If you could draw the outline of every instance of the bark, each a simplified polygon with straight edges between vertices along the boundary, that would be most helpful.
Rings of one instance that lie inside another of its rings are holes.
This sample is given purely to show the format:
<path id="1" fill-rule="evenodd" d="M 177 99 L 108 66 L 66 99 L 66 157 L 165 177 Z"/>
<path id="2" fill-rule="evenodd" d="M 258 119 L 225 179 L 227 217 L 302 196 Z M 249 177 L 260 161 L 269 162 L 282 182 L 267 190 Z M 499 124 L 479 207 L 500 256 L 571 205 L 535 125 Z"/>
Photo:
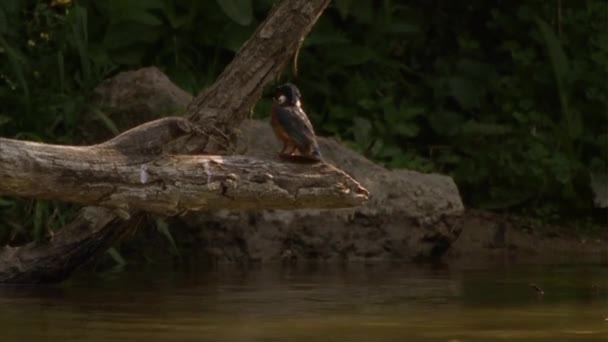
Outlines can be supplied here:
<path id="1" fill-rule="evenodd" d="M 241 156 L 169 155 L 160 153 L 163 141 L 189 131 L 187 119 L 178 118 L 165 118 L 135 128 L 104 144 L 82 147 L 53 145 L 0 138 L 0 194 L 56 200 L 112 208 L 126 215 L 129 210 L 139 210 L 166 215 L 174 215 L 184 211 L 229 209 L 233 210 L 259 209 L 341 208 L 361 204 L 368 196 L 357 182 L 343 172 L 325 163 L 306 164 L 286 163 Z"/>
<path id="2" fill-rule="evenodd" d="M 278 3 L 253 35 L 243 46 L 215 83 L 201 92 L 189 107 L 187 115 L 190 121 L 177 121 L 170 125 L 161 124 L 153 134 L 142 133 L 139 140 L 124 139 L 120 136 L 108 143 L 118 159 L 120 153 L 128 154 L 132 162 L 152 162 L 145 159 L 152 154 L 156 159 L 161 152 L 189 154 L 196 153 L 230 153 L 239 124 L 246 117 L 261 94 L 264 86 L 277 77 L 286 64 L 295 53 L 304 38 L 328 4 L 330 0 L 286 0 Z M 60 233 L 44 244 L 32 244 L 16 248 L 6 247 L 0 250 L 0 282 L 54 282 L 64 280 L 79 266 L 86 263 L 126 234 L 122 227 L 116 227 L 117 213 L 124 217 L 140 216 L 139 212 L 135 212 L 124 209 L 110 211 L 106 209 L 87 207 L 80 212 L 73 222 L 62 229 Z M 100 153 L 105 150 L 103 144 L 90 148 L 89 153 Z M 153 152 L 137 158 L 135 152 Z M 156 139 L 154 135 L 159 132 L 165 134 Z M 30 182 L 43 183 L 33 178 Z M 2 146 L 9 143 L 1 141 Z"/>
<path id="3" fill-rule="evenodd" d="M 223 72 L 215 83 L 195 98 L 189 106 L 187 116 L 206 133 L 187 146 L 182 152 L 203 150 L 208 153 L 214 153 L 231 151 L 236 140 L 237 129 L 250 112 L 256 102 L 261 96 L 264 86 L 278 77 L 288 62 L 292 60 L 305 37 L 329 3 L 329 0 L 284 0 L 275 6 L 265 22 L 261 24 L 253 35 L 238 51 L 234 60 Z"/>

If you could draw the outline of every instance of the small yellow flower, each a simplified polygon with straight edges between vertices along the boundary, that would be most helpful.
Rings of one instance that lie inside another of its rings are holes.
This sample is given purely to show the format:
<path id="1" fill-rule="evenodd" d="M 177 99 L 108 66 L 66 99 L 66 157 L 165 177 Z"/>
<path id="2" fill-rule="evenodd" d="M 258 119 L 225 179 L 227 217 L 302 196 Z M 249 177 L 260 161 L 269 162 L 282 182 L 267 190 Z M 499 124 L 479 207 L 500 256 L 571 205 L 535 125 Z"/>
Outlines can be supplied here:
<path id="1" fill-rule="evenodd" d="M 49 40 L 49 34 L 45 32 L 41 32 L 40 34 L 40 38 L 47 41 Z"/>

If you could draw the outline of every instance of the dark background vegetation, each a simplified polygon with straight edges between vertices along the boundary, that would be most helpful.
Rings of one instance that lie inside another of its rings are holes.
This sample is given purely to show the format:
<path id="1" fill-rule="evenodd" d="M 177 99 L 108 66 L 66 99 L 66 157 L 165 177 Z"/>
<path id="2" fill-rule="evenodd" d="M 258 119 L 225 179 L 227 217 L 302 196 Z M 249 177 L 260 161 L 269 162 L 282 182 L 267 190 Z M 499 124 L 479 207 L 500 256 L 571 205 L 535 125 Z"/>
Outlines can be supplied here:
<path id="1" fill-rule="evenodd" d="M 335 0 L 320 19 L 300 51 L 298 76 L 285 72 L 283 80 L 293 80 L 303 91 L 305 106 L 320 135 L 339 138 L 372 159 L 390 167 L 451 174 L 457 182 L 467 206 L 528 214 L 548 220 L 588 220 L 592 217 L 592 198 L 589 182 L 590 173 L 608 170 L 608 6 L 605 0 L 457 0 Z M 92 90 L 99 82 L 119 72 L 152 65 L 160 67 L 173 81 L 193 94 L 212 82 L 271 9 L 273 0 L 73 0 L 1 0 L 0 5 L 0 136 L 55 143 L 78 143 L 78 130 L 84 120 L 98 120 L 100 129 L 115 131 L 112 119 L 89 106 Z M 44 232 L 66 224 L 68 206 L 40 200 L 18 200 L 0 197 L 0 242 L 5 243 L 19 235 L 39 239 Z M 255 117 L 266 117 L 270 103 L 263 99 L 255 109 Z"/>

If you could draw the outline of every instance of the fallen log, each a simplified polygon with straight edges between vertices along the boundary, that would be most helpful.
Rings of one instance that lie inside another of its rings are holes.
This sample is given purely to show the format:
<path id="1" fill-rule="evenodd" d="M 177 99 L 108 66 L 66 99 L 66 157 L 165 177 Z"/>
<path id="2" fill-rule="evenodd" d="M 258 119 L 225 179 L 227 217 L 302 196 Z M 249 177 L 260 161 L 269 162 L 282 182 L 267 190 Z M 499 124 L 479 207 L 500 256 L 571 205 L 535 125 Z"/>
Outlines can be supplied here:
<path id="1" fill-rule="evenodd" d="M 79 155 L 109 153 L 118 159 L 121 153 L 128 157 L 129 163 L 150 163 L 166 157 L 166 153 L 175 154 L 230 154 L 239 125 L 245 119 L 266 85 L 278 76 L 300 47 L 304 38 L 331 0 L 290 0 L 277 2 L 266 19 L 239 51 L 214 84 L 204 90 L 192 101 L 186 113 L 187 121 L 176 121 L 171 125 L 160 124 L 159 132 L 166 135 L 156 140 L 151 132 L 158 132 L 149 127 L 149 132 L 142 131 L 136 140 L 120 136 L 106 143 L 89 147 L 83 151 L 76 147 L 63 147 L 67 149 L 80 150 Z M 119 218 L 140 217 L 141 211 L 116 207 L 111 210 L 98 207 L 86 207 L 79 212 L 75 219 L 51 239 L 43 243 L 33 243 L 16 248 L 6 247 L 0 249 L 0 283 L 24 283 L 57 282 L 65 279 L 78 267 L 89 262 L 107 248 L 128 234 L 129 229 L 122 227 L 132 225 L 129 221 L 118 226 Z M 288 167 L 300 168 L 302 179 L 308 179 L 310 175 L 306 169 L 320 172 L 324 166 L 292 165 Z M 205 184 L 204 159 L 196 163 L 189 159 L 193 167 L 198 167 L 199 181 Z M 304 193 L 298 194 L 299 204 L 311 205 L 316 201 Z M 18 195 L 17 186 L 24 191 L 28 186 L 12 184 L 10 193 Z M 21 148 L 9 140 L 1 140 L 0 145 Z M 9 184 L 6 174 L 0 176 L 0 183 Z M 3 167 L 8 169 L 8 161 L 2 161 Z M 43 183 L 34 177 L 29 182 Z M 355 185 L 348 182 L 347 188 L 354 189 Z M 57 146 L 49 146 L 52 151 L 57 152 Z M 349 181 L 344 174 L 339 179 Z M 111 207 L 115 203 L 103 203 Z M 212 159 L 207 159 L 209 166 Z M 116 203 L 127 200 L 123 198 Z"/>
<path id="2" fill-rule="evenodd" d="M 92 146 L 62 146 L 0 138 L 0 195 L 7 195 L 55 200 L 110 208 L 127 217 L 130 210 L 138 210 L 165 215 L 174 215 L 185 211 L 229 209 L 233 210 L 270 209 L 336 208 L 359 205 L 368 198 L 366 191 L 347 174 L 326 163 L 303 164 L 274 161 L 242 156 L 176 155 L 162 154 L 164 140 L 176 138 L 181 130 L 184 134 L 189 133 L 187 121 L 181 118 L 165 118 L 135 128 L 106 143 Z"/>

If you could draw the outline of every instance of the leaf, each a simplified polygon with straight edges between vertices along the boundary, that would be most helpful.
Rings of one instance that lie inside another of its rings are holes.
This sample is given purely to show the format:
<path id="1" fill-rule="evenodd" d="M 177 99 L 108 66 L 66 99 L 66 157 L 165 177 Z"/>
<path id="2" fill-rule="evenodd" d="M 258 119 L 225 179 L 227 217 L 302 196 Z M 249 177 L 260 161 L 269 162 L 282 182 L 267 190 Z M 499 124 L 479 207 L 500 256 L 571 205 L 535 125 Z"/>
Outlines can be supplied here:
<path id="1" fill-rule="evenodd" d="M 163 10 L 164 14 L 168 21 L 170 25 L 173 29 L 178 29 L 182 27 L 189 26 L 193 23 L 197 16 L 199 8 L 200 1 L 196 0 L 191 0 L 191 1 L 188 7 L 189 11 L 185 14 L 179 14 L 176 10 L 176 5 L 174 1 L 165 1 L 165 6 Z"/>
<path id="2" fill-rule="evenodd" d="M 109 13 L 107 15 L 113 22 L 129 22 L 142 24 L 148 26 L 159 26 L 164 23 L 154 14 L 149 11 L 152 10 L 165 11 L 165 4 L 163 0 L 106 0 L 98 2 L 100 6 Z"/>
<path id="3" fill-rule="evenodd" d="M 419 128 L 417 124 L 404 122 L 396 125 L 393 128 L 394 131 L 400 135 L 398 136 L 409 138 L 414 137 L 418 135 L 420 129 Z"/>
<path id="4" fill-rule="evenodd" d="M 221 7 L 225 14 L 235 22 L 243 26 L 248 26 L 252 21 L 253 17 L 252 0 L 216 0 L 219 6 Z"/>
<path id="5" fill-rule="evenodd" d="M 402 106 L 400 112 L 404 119 L 412 119 L 417 117 L 425 113 L 427 109 L 425 107 L 419 106 L 410 107 Z"/>
<path id="6" fill-rule="evenodd" d="M 9 207 L 14 205 L 16 203 L 13 201 L 1 198 L 0 199 L 0 207 Z"/>
<path id="7" fill-rule="evenodd" d="M 2 35 L 0 35 L 0 45 L 5 51 L 8 57 L 11 67 L 15 74 L 21 86 L 22 86 L 25 97 L 27 109 L 28 114 L 30 111 L 30 93 L 28 83 L 25 76 L 25 72 L 27 65 L 27 60 L 25 56 L 18 50 L 11 47 L 6 41 Z"/>
<path id="8" fill-rule="evenodd" d="M 106 114 L 102 111 L 97 108 L 93 108 L 92 111 L 96 118 L 104 124 L 104 125 L 112 134 L 117 135 L 121 132 L 120 131 L 117 126 L 111 118 Z"/>
<path id="9" fill-rule="evenodd" d="M 459 130 L 464 120 L 464 118 L 459 114 L 455 112 L 445 110 L 440 112 L 431 113 L 428 118 L 428 121 L 432 129 L 438 134 L 444 136 L 452 136 L 456 134 Z"/>
<path id="10" fill-rule="evenodd" d="M 355 117 L 353 121 L 353 125 L 352 129 L 355 142 L 359 145 L 360 148 L 365 149 L 370 142 L 372 127 L 371 122 L 365 118 Z"/>
<path id="11" fill-rule="evenodd" d="M 376 53 L 374 49 L 370 47 L 366 46 L 350 45 L 338 45 L 333 48 L 325 50 L 328 59 L 332 60 L 336 65 L 347 66 L 352 66 L 364 64 L 376 58 Z"/>
<path id="12" fill-rule="evenodd" d="M 513 188 L 495 188 L 490 190 L 490 199 L 486 200 L 479 204 L 479 207 L 484 209 L 491 210 L 502 209 L 511 207 L 522 204 L 532 198 L 533 196 L 532 192 L 528 190 L 517 189 Z"/>
<path id="13" fill-rule="evenodd" d="M 8 33 L 9 29 L 9 25 L 6 14 L 5 13 L 3 8 L 1 6 L 0 8 L 0 34 L 4 34 Z"/>
<path id="14" fill-rule="evenodd" d="M 571 71 L 568 60 L 560 40 L 548 24 L 537 16 L 535 20 L 543 38 L 551 63 L 556 81 L 559 96 L 562 108 L 564 129 L 570 138 L 579 138 L 583 131 L 582 124 L 582 120 L 579 113 L 570 109 L 569 102 L 568 86 L 571 81 L 570 78 Z"/>
<path id="15" fill-rule="evenodd" d="M 110 256 L 118 265 L 123 266 L 127 263 L 126 262 L 125 260 L 116 248 L 112 247 L 110 247 L 107 251 L 107 252 Z"/>
<path id="16" fill-rule="evenodd" d="M 249 33 L 241 27 L 237 25 L 231 25 L 224 30 L 223 39 L 219 42 L 219 46 L 220 46 L 230 51 L 237 52 L 248 38 L 249 37 Z"/>
<path id="17" fill-rule="evenodd" d="M 474 108 L 479 107 L 480 103 L 480 87 L 471 79 L 456 76 L 448 79 L 448 83 L 451 95 L 459 104 L 463 109 L 468 110 Z"/>
<path id="18" fill-rule="evenodd" d="M 88 52 L 88 25 L 87 12 L 85 8 L 80 6 L 75 6 L 70 12 L 70 16 L 74 18 L 74 22 L 72 26 L 72 39 L 79 53 L 84 84 L 89 84 L 91 80 L 91 73 Z"/>
<path id="19" fill-rule="evenodd" d="M 155 221 L 157 230 L 169 241 L 171 248 L 172 252 L 179 255 L 179 251 L 171 233 L 169 229 L 169 225 L 166 222 L 166 221 L 160 218 L 156 218 Z"/>
<path id="20" fill-rule="evenodd" d="M 352 3 L 352 5 L 349 9 L 349 15 L 354 18 L 359 22 L 366 24 L 368 24 L 372 22 L 374 18 L 374 0 L 357 0 Z"/>
<path id="21" fill-rule="evenodd" d="M 1 126 L 8 123 L 12 121 L 13 120 L 9 117 L 8 116 L 0 115 L 0 126 Z"/>
<path id="22" fill-rule="evenodd" d="M 131 22 L 114 22 L 109 25 L 104 38 L 103 41 L 104 46 L 109 49 L 128 48 L 130 49 L 134 43 L 142 42 L 145 43 L 152 43 L 158 40 L 162 31 L 160 28 L 154 28 L 143 24 Z"/>
<path id="23" fill-rule="evenodd" d="M 350 7 L 351 9 L 352 0 L 335 0 L 334 2 L 336 7 L 342 18 L 342 19 L 346 19 L 349 13 Z"/>
<path id="24" fill-rule="evenodd" d="M 471 136 L 496 136 L 508 134 L 512 132 L 512 130 L 510 126 L 498 124 L 486 123 L 478 122 L 473 120 L 469 120 L 461 126 L 460 134 Z"/>
<path id="25" fill-rule="evenodd" d="M 604 173 L 590 173 L 590 186 L 594 195 L 594 205 L 599 208 L 608 208 L 608 174 Z"/>
<path id="26" fill-rule="evenodd" d="M 33 222 L 34 226 L 34 230 L 33 232 L 35 240 L 40 240 L 44 232 L 45 223 L 44 220 L 47 216 L 46 214 L 48 206 L 47 202 L 42 200 L 36 200 L 35 203 L 34 216 L 34 220 Z"/>
<path id="27" fill-rule="evenodd" d="M 560 81 L 566 81 L 570 68 L 564 49 L 559 39 L 549 25 L 541 19 L 537 17 L 535 19 L 540 31 L 552 64 L 553 66 L 556 78 Z"/>
<path id="28" fill-rule="evenodd" d="M 409 34 L 418 33 L 420 32 L 420 28 L 414 25 L 408 23 L 400 22 L 394 22 L 392 23 L 386 27 L 386 32 L 390 34 L 396 34 L 394 35 L 405 34 Z"/>
<path id="29" fill-rule="evenodd" d="M 341 33 L 332 31 L 326 34 L 313 34 L 303 42 L 305 47 L 321 45 L 327 45 L 334 46 L 337 44 L 342 44 L 349 43 L 349 40 L 345 37 Z"/>
<path id="30" fill-rule="evenodd" d="M 126 48 L 117 49 L 112 51 L 112 61 L 120 64 L 131 65 L 139 65 L 147 55 L 147 45 L 143 44 L 133 44 Z"/>
<path id="31" fill-rule="evenodd" d="M 66 87 L 65 84 L 66 84 L 64 56 L 62 51 L 58 51 L 56 56 L 57 64 L 57 68 L 59 83 L 59 89 L 62 93 L 65 92 Z"/>
<path id="32" fill-rule="evenodd" d="M 378 157 L 391 158 L 393 158 L 398 157 L 403 155 L 403 152 L 400 147 L 399 147 L 394 144 L 384 144 L 378 153 Z"/>
<path id="33" fill-rule="evenodd" d="M 19 0 L 2 0 L 0 3 L 0 34 L 11 34 L 14 29 L 15 19 L 20 20 L 19 11 L 24 4 Z M 11 19 L 14 21 L 11 23 Z"/>

